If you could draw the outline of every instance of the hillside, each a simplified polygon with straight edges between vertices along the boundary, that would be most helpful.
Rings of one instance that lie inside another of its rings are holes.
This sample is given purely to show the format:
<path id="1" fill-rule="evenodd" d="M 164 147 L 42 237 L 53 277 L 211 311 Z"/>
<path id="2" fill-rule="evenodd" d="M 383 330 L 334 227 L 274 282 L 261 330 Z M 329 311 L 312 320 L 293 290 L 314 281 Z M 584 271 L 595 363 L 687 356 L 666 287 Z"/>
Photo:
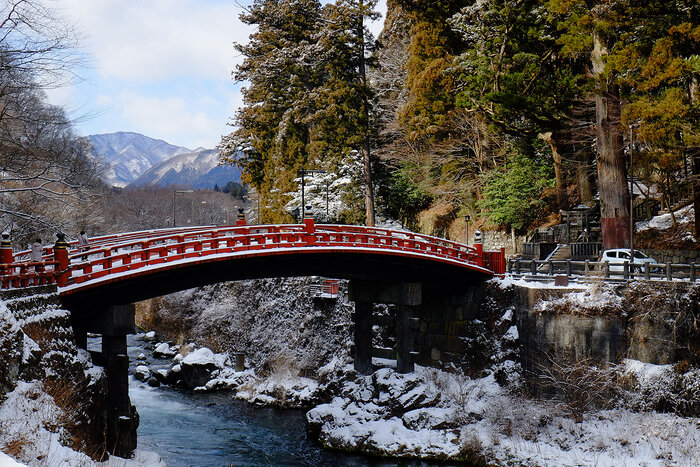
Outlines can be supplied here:
<path id="1" fill-rule="evenodd" d="M 212 188 L 216 185 L 224 186 L 229 182 L 240 182 L 240 173 L 237 167 L 231 165 L 219 166 L 218 150 L 205 149 L 177 155 L 154 165 L 135 180 L 129 185 L 134 187 L 149 186 L 187 185 L 193 188 Z"/>
<path id="2" fill-rule="evenodd" d="M 173 145 L 161 140 L 151 138 L 138 133 L 126 132 L 116 132 L 116 133 L 92 135 L 87 137 L 92 144 L 94 156 L 102 159 L 107 168 L 103 178 L 106 183 L 119 187 L 124 187 L 135 180 L 154 165 L 179 154 L 191 152 L 190 149 Z"/>

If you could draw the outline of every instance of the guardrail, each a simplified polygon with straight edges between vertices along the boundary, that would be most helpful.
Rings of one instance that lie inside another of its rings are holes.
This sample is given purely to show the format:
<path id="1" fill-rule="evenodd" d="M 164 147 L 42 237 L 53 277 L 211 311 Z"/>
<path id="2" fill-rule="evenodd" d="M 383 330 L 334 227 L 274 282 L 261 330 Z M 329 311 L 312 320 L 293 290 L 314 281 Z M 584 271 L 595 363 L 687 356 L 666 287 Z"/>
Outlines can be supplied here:
<path id="1" fill-rule="evenodd" d="M 597 277 L 605 279 L 622 279 L 627 280 L 636 279 L 673 281 L 674 280 L 687 280 L 694 283 L 697 279 L 698 266 L 694 263 L 686 264 L 680 264 L 664 263 L 637 265 L 630 269 L 630 263 L 616 264 L 607 262 L 577 261 L 566 260 L 562 261 L 546 261 L 519 259 L 508 259 L 507 272 L 512 275 L 552 276 L 565 275 L 569 277 L 574 276 Z"/>

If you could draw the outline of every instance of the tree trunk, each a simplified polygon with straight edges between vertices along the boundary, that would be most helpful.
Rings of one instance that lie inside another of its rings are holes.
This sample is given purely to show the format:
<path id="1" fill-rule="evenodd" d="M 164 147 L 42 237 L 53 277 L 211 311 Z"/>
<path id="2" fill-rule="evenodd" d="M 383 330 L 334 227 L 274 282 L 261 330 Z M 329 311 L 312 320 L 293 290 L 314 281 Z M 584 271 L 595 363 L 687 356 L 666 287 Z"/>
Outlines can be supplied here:
<path id="1" fill-rule="evenodd" d="M 694 204 L 695 224 L 695 237 L 697 241 L 700 241 L 700 149 L 696 148 L 690 148 L 694 152 L 692 156 L 692 180 Z M 694 74 L 691 83 L 690 89 L 691 103 L 696 104 L 698 100 L 698 75 Z"/>
<path id="2" fill-rule="evenodd" d="M 538 134 L 538 137 L 549 144 L 553 155 L 553 164 L 555 175 L 555 189 L 557 196 L 558 209 L 561 210 L 567 208 L 567 197 L 566 188 L 564 182 L 564 178 L 562 164 L 562 157 L 558 150 L 553 138 L 552 132 Z"/>
<path id="3" fill-rule="evenodd" d="M 595 181 L 590 166 L 589 154 L 585 153 L 581 156 L 584 160 L 579 161 L 576 171 L 576 180 L 579 197 L 581 203 L 590 206 L 594 196 L 594 185 Z"/>
<path id="4" fill-rule="evenodd" d="M 621 134 L 619 130 L 620 114 L 621 110 L 617 90 L 602 77 L 604 62 L 603 58 L 607 51 L 600 37 L 595 32 L 593 36 L 594 46 L 591 56 L 594 75 L 598 77 L 598 89 L 595 97 L 596 105 L 596 139 L 598 182 L 601 216 L 601 228 L 604 249 L 630 247 L 629 216 L 629 193 L 626 179 L 627 175 Z"/>
<path id="5" fill-rule="evenodd" d="M 359 78 L 363 94 L 362 100 L 363 138 L 362 148 L 364 179 L 366 218 L 366 226 L 375 226 L 375 216 L 372 172 L 370 154 L 370 135 L 369 104 L 366 73 L 365 52 L 364 19 L 362 15 L 364 11 L 363 2 L 360 2 L 360 14 L 358 31 L 359 45 Z"/>

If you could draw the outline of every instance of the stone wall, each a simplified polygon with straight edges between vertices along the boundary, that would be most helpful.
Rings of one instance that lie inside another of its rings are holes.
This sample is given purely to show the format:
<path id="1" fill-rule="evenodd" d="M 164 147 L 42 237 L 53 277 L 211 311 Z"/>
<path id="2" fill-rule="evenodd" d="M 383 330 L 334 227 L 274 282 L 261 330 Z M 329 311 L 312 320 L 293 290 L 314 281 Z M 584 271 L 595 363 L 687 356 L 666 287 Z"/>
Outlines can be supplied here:
<path id="1" fill-rule="evenodd" d="M 500 231 L 481 231 L 483 244 L 485 250 L 500 250 L 500 248 L 505 248 L 506 254 L 509 255 L 513 255 L 522 252 L 522 245 L 526 240 L 526 236 L 516 235 L 515 238 L 515 249 L 514 247 L 512 238 L 510 232 Z M 473 241 L 473 231 L 470 235 L 470 245 Z"/>
<path id="2" fill-rule="evenodd" d="M 526 369 L 552 358 L 568 360 L 592 359 L 601 362 L 618 362 L 624 357 L 655 364 L 670 364 L 685 360 L 693 364 L 700 364 L 700 337 L 693 324 L 700 314 L 700 286 L 682 283 L 635 283 L 631 285 L 607 285 L 589 292 L 566 289 L 514 287 L 513 294 L 520 337 L 521 362 Z M 582 294 L 591 293 L 589 298 Z"/>
<path id="3" fill-rule="evenodd" d="M 686 264 L 695 263 L 700 264 L 700 249 L 694 250 L 659 250 L 643 249 L 644 253 L 653 258 L 660 263 L 664 263 L 669 262 L 673 264 Z"/>
<path id="4" fill-rule="evenodd" d="M 20 381 L 28 382 L 41 381 L 44 392 L 54 399 L 56 405 L 64 411 L 64 415 L 58 421 L 51 419 L 50 423 L 60 423 L 62 430 L 62 442 L 75 450 L 83 452 L 98 461 L 107 457 L 104 440 L 105 380 L 102 372 L 96 371 L 85 353 L 81 354 L 76 345 L 69 312 L 62 308 L 55 286 L 42 286 L 0 291 L 0 361 L 0 402 L 4 393 L 13 390 Z M 13 441 L 8 433 L 4 443 Z M 50 416 L 49 411 L 36 416 Z M 20 460 L 27 462 L 31 461 L 20 456 Z"/>

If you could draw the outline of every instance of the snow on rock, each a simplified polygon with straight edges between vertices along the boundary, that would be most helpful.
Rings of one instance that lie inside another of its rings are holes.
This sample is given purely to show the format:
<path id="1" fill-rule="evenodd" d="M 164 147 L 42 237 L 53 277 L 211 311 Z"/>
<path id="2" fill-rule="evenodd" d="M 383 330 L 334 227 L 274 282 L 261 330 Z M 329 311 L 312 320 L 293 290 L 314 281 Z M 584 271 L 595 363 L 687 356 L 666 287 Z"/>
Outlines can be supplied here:
<path id="1" fill-rule="evenodd" d="M 654 466 L 677 465 L 698 465 L 700 457 L 697 447 L 700 440 L 700 419 L 650 412 L 637 413 L 623 408 L 586 413 L 582 423 L 575 423 L 553 402 L 526 399 L 499 386 L 492 375 L 479 379 L 472 379 L 462 374 L 418 367 L 414 374 L 400 375 L 384 368 L 369 376 L 355 375 L 343 384 L 342 395 L 309 411 L 307 417 L 308 431 L 327 447 L 385 456 L 412 457 L 458 461 L 469 460 L 498 465 L 645 465 Z M 426 393 L 420 406 L 410 410 L 383 394 L 388 394 L 406 401 L 407 394 Z M 649 377 L 667 371 L 629 361 L 630 368 Z"/>
<path id="2" fill-rule="evenodd" d="M 519 335 L 518 331 L 517 326 L 513 325 L 507 331 L 504 335 L 503 338 L 504 341 L 514 342 L 518 340 L 519 339 Z"/>
<path id="3" fill-rule="evenodd" d="M 159 343 L 153 351 L 153 356 L 156 358 L 163 359 L 170 358 L 174 357 L 177 353 L 176 349 L 171 348 L 168 343 Z"/>
<path id="4" fill-rule="evenodd" d="M 147 366 L 143 365 L 139 365 L 135 368 L 134 373 L 134 377 L 138 380 L 144 382 L 148 381 L 148 380 L 151 376 L 151 372 L 149 368 Z"/>
<path id="5" fill-rule="evenodd" d="M 622 307 L 622 297 L 615 293 L 611 286 L 596 284 L 589 284 L 584 286 L 582 291 L 576 292 L 570 292 L 561 297 L 548 300 L 542 300 L 537 303 L 534 308 L 536 312 L 545 313 L 591 315 L 620 315 L 625 313 Z"/>
<path id="6" fill-rule="evenodd" d="M 215 375 L 220 369 L 224 368 L 227 358 L 225 354 L 216 354 L 209 349 L 205 347 L 196 350 L 185 356 L 180 363 L 182 379 L 186 386 L 193 389 L 198 387 L 205 386 Z"/>
<path id="7" fill-rule="evenodd" d="M 301 377 L 291 372 L 278 372 L 262 379 L 254 376 L 249 378 L 237 388 L 236 398 L 261 406 L 275 406 L 295 408 L 308 407 L 318 402 L 321 388 L 317 381 L 309 378 Z"/>
<path id="8" fill-rule="evenodd" d="M 665 230 L 671 228 L 673 225 L 673 220 L 670 213 L 664 213 L 666 214 L 661 214 L 654 217 L 650 220 L 635 223 L 635 228 L 637 232 L 644 231 L 650 229 Z M 678 224 L 690 223 L 694 217 L 694 209 L 692 204 L 689 205 L 674 212 L 674 215 Z"/>
<path id="9" fill-rule="evenodd" d="M 223 368 L 227 358 L 225 354 L 216 354 L 208 348 L 204 347 L 192 352 L 185 356 L 181 363 L 183 365 L 206 365 L 211 364 L 219 368 Z"/>

